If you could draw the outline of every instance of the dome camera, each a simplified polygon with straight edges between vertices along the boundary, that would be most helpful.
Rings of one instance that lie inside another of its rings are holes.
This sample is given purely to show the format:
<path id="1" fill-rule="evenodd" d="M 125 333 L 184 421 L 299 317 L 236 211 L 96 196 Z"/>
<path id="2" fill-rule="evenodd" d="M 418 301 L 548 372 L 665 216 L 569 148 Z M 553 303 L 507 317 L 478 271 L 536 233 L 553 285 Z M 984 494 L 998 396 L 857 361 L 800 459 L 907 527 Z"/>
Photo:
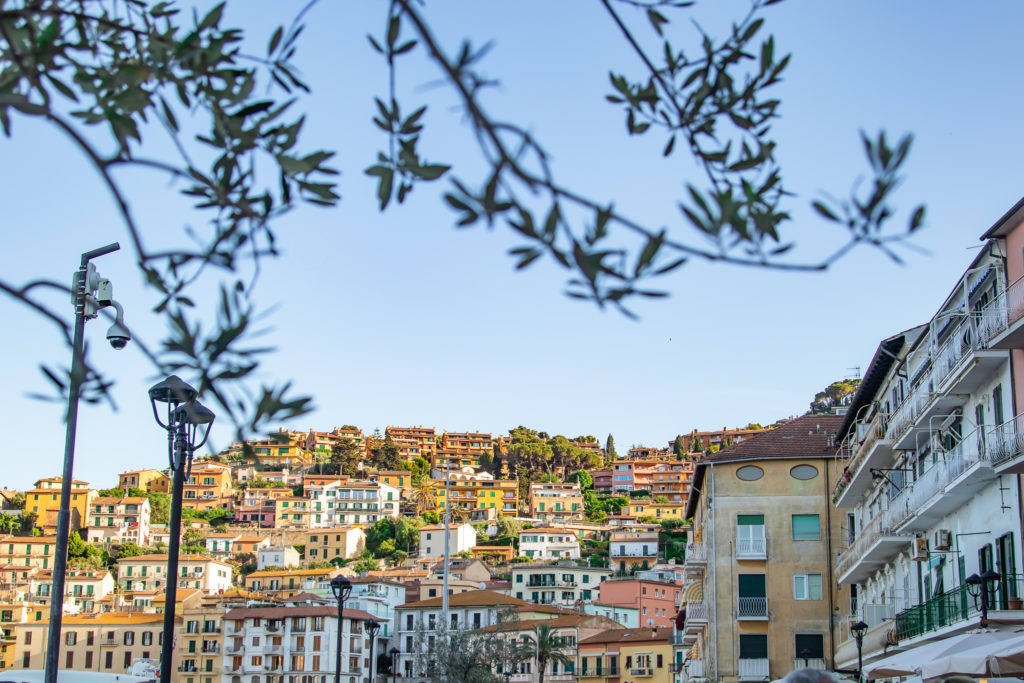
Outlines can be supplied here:
<path id="1" fill-rule="evenodd" d="M 111 301 L 111 305 L 115 308 L 116 313 L 114 322 L 107 331 L 106 337 L 113 349 L 118 350 L 124 349 L 132 338 L 129 329 L 124 325 L 123 314 L 123 309 L 120 304 L 115 301 Z"/>

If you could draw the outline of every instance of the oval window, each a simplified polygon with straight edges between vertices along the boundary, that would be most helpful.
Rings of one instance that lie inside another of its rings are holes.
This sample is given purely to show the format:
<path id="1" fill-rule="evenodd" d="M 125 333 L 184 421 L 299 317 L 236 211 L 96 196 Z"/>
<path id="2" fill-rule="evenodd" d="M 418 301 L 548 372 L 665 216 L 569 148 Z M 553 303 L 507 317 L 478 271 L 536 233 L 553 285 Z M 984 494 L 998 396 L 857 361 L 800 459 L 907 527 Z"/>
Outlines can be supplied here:
<path id="1" fill-rule="evenodd" d="M 764 475 L 764 471 L 759 467 L 751 465 L 745 466 L 738 469 L 736 473 L 737 477 L 745 481 L 754 481 L 759 479 Z"/>
<path id="2" fill-rule="evenodd" d="M 800 480 L 809 480 L 814 478 L 818 475 L 818 471 L 816 467 L 804 464 L 802 465 L 798 465 L 792 468 L 790 473 L 793 478 Z"/>

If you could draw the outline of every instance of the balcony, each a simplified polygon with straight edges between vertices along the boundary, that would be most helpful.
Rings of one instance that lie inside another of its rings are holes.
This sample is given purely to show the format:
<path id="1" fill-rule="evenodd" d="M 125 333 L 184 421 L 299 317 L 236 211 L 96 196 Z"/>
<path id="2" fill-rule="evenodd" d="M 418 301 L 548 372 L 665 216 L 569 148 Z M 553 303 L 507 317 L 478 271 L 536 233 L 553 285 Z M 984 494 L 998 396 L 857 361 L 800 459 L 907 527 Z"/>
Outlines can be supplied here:
<path id="1" fill-rule="evenodd" d="M 826 667 L 826 662 L 824 658 L 812 658 L 797 658 L 793 660 L 793 670 L 801 668 L 808 668 L 825 671 Z"/>
<path id="2" fill-rule="evenodd" d="M 230 655 L 240 655 L 244 654 L 245 650 L 244 646 L 240 644 L 235 645 L 229 645 L 225 647 L 225 654 Z"/>
<path id="3" fill-rule="evenodd" d="M 842 584 L 860 583 L 869 576 L 880 566 L 897 556 L 901 550 L 912 542 L 913 534 L 906 532 L 896 532 L 887 510 L 876 516 L 861 532 L 851 546 L 840 553 L 836 563 L 838 582 Z"/>
<path id="4" fill-rule="evenodd" d="M 892 447 L 897 450 L 913 450 L 917 448 L 922 435 L 927 436 L 937 425 L 934 419 L 950 415 L 954 409 L 965 404 L 966 396 L 962 394 L 944 393 L 936 390 L 934 376 L 936 372 L 934 367 L 926 372 L 920 382 L 894 412 L 886 436 L 892 443 Z"/>
<path id="5" fill-rule="evenodd" d="M 767 559 L 766 540 L 763 536 L 760 538 L 741 538 L 736 540 L 736 559 L 757 560 L 763 560 Z"/>
<path id="6" fill-rule="evenodd" d="M 629 668 L 629 675 L 633 677 L 648 677 L 653 676 L 653 669 L 649 668 Z"/>
<path id="7" fill-rule="evenodd" d="M 740 620 L 768 620 L 767 597 L 741 597 L 738 597 L 736 618 Z"/>
<path id="8" fill-rule="evenodd" d="M 886 413 L 877 413 L 867 425 L 864 438 L 860 443 L 852 442 L 844 443 L 842 450 L 848 451 L 849 455 L 843 474 L 839 479 L 833 491 L 832 502 L 839 508 L 853 507 L 872 486 L 871 469 L 888 466 L 893 460 L 892 440 L 885 438 L 890 416 Z M 855 426 L 853 434 L 857 433 Z"/>
<path id="9" fill-rule="evenodd" d="M 685 663 L 683 668 L 687 679 L 700 678 L 705 678 L 705 669 L 703 660 L 692 660 Z"/>
<path id="10" fill-rule="evenodd" d="M 687 544 L 685 552 L 684 571 L 688 573 L 693 573 L 702 574 L 707 564 L 707 549 L 703 542 L 692 542 Z"/>
<path id="11" fill-rule="evenodd" d="M 970 500 L 997 477 L 985 453 L 985 442 L 977 430 L 966 437 L 951 450 L 940 455 L 941 459 L 922 473 L 917 480 L 909 484 L 890 502 L 889 513 L 893 527 L 901 533 L 924 531 Z"/>
<path id="12" fill-rule="evenodd" d="M 202 652 L 207 654 L 218 653 L 220 652 L 220 646 L 216 643 L 202 645 Z"/>
<path id="13" fill-rule="evenodd" d="M 981 312 L 980 330 L 982 339 L 986 341 L 991 348 L 1002 349 L 1024 348 L 1024 277 L 1012 283 Z"/>
<path id="14" fill-rule="evenodd" d="M 766 658 L 740 658 L 738 661 L 738 676 L 739 680 L 769 680 L 769 660 Z"/>
<path id="15" fill-rule="evenodd" d="M 685 606 L 685 617 L 682 636 L 682 644 L 688 645 L 693 643 L 699 634 L 708 623 L 709 611 L 707 603 L 703 601 L 699 602 L 689 603 Z"/>
<path id="16" fill-rule="evenodd" d="M 1009 360 L 1005 350 L 993 350 L 986 348 L 986 343 L 978 327 L 979 317 L 971 316 L 950 333 L 937 352 L 933 365 L 933 381 L 938 393 L 971 393 L 977 390 L 1001 364 Z"/>
<path id="17" fill-rule="evenodd" d="M 986 434 L 986 443 L 991 460 L 997 474 L 1010 473 L 1024 473 L 1024 428 L 1024 413 L 1000 425 L 989 429 Z"/>

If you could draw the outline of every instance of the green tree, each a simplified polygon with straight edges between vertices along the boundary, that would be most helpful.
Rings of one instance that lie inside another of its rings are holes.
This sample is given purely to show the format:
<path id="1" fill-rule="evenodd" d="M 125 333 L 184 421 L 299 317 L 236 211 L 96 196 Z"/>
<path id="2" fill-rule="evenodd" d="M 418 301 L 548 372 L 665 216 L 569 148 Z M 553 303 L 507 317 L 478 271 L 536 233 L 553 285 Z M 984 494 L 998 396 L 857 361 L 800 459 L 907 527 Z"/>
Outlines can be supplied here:
<path id="1" fill-rule="evenodd" d="M 365 558 L 360 560 L 352 565 L 353 570 L 357 573 L 362 573 L 370 571 L 376 571 L 380 568 L 377 560 L 372 558 Z"/>
<path id="2" fill-rule="evenodd" d="M 683 460 L 686 454 L 686 449 L 684 441 L 681 435 L 677 435 L 673 443 L 673 452 L 675 453 L 677 460 Z"/>
<path id="3" fill-rule="evenodd" d="M 336 474 L 345 474 L 351 476 L 357 475 L 361 458 L 361 451 L 358 444 L 352 439 L 348 437 L 342 437 L 333 444 L 330 458 L 330 462 Z"/>
<path id="4" fill-rule="evenodd" d="M 12 508 L 20 510 L 24 510 L 26 501 L 26 493 L 18 491 L 14 494 L 11 499 L 11 504 Z"/>
<path id="5" fill-rule="evenodd" d="M 690 442 L 689 451 L 692 453 L 700 453 L 704 451 L 704 445 L 702 440 L 700 436 L 695 432 L 692 437 Z"/>
<path id="6" fill-rule="evenodd" d="M 809 414 L 822 414 L 829 413 L 833 407 L 841 405 L 851 399 L 861 381 L 858 377 L 854 379 L 845 379 L 832 382 L 822 391 L 815 394 L 814 400 L 810 404 Z"/>
<path id="7" fill-rule="evenodd" d="M 20 516 L 7 513 L 0 513 L 0 531 L 8 533 L 12 533 L 16 527 L 20 527 Z"/>
<path id="8" fill-rule="evenodd" d="M 116 558 L 119 559 L 134 557 L 145 554 L 145 550 L 135 543 L 130 541 L 122 544 L 117 548 Z"/>
<path id="9" fill-rule="evenodd" d="M 593 489 L 593 479 L 590 473 L 585 470 L 580 470 L 569 475 L 566 479 L 567 482 L 579 482 L 581 491 L 587 491 Z"/>
<path id="10" fill-rule="evenodd" d="M 564 668 L 572 662 L 573 658 L 562 651 L 567 645 L 563 638 L 556 636 L 554 630 L 547 624 L 542 622 L 535 627 L 533 634 L 527 636 L 526 651 L 532 652 L 537 659 L 538 683 L 543 683 L 547 665 L 550 661 L 558 664 Z"/>
<path id="11" fill-rule="evenodd" d="M 614 461 L 618 456 L 615 450 L 615 445 L 613 435 L 609 433 L 606 441 L 605 452 L 606 460 L 609 462 Z"/>
<path id="12" fill-rule="evenodd" d="M 368 449 L 369 455 L 369 461 L 372 466 L 379 470 L 401 470 L 403 461 L 400 455 L 400 448 L 392 439 L 388 434 L 382 441 L 376 438 L 372 439 Z"/>
<path id="13" fill-rule="evenodd" d="M 516 539 L 523 528 L 523 524 L 514 518 L 503 515 L 497 518 L 496 523 L 497 532 L 494 540 L 511 538 Z"/>
<path id="14" fill-rule="evenodd" d="M 34 512 L 29 512 L 27 513 L 23 513 L 20 519 L 20 535 L 25 536 L 32 535 L 35 530 L 35 524 L 39 515 Z"/>
<path id="15" fill-rule="evenodd" d="M 82 539 L 80 535 L 77 531 L 72 531 L 69 536 L 68 543 L 68 549 L 67 554 L 69 558 L 80 558 L 85 556 L 87 552 L 87 545 Z"/>
<path id="16" fill-rule="evenodd" d="M 386 541 L 394 541 L 396 534 L 396 521 L 389 517 L 386 517 L 379 520 L 372 526 L 365 529 L 365 547 L 376 555 L 380 546 Z M 393 542 L 390 550 L 394 550 Z"/>
<path id="17" fill-rule="evenodd" d="M 670 502 L 669 500 L 666 496 L 660 495 L 659 496 L 655 496 L 653 500 L 654 503 L 661 503 L 666 504 Z"/>
<path id="18" fill-rule="evenodd" d="M 147 496 L 150 506 L 150 521 L 154 524 L 167 524 L 169 520 L 170 497 L 169 494 L 161 492 L 149 492 Z"/>

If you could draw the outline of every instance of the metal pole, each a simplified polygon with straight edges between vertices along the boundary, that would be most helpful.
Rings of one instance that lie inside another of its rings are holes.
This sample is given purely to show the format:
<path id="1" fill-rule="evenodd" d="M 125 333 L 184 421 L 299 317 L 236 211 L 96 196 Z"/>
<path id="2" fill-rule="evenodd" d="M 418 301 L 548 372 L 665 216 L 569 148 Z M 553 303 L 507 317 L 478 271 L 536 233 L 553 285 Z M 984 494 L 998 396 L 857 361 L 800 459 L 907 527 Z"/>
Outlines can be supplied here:
<path id="1" fill-rule="evenodd" d="M 857 643 L 858 653 L 858 682 L 863 683 L 862 664 L 862 636 L 856 638 Z"/>
<path id="2" fill-rule="evenodd" d="M 344 603 L 343 598 L 338 597 L 338 618 L 336 663 L 334 679 L 335 683 L 340 683 L 340 675 L 342 663 L 343 629 L 343 607 Z"/>
<path id="3" fill-rule="evenodd" d="M 66 432 L 60 506 L 58 510 L 52 586 L 50 594 L 50 621 L 45 659 L 44 683 L 56 683 L 59 661 L 65 579 L 70 528 L 70 505 L 73 476 L 73 464 L 80 389 L 84 376 L 84 332 L 88 271 L 88 265 L 91 259 L 119 250 L 119 244 L 115 242 L 104 247 L 83 253 L 75 282 L 74 299 L 75 317 L 72 352 L 72 363 L 69 381 L 68 406 L 66 416 Z"/>
<path id="4" fill-rule="evenodd" d="M 446 454 L 445 508 L 444 511 L 444 552 L 442 610 L 444 623 L 443 628 L 445 633 L 450 626 L 449 613 L 449 595 L 448 591 L 449 583 L 450 551 L 449 547 L 450 543 L 450 514 L 451 504 L 450 481 L 450 456 Z"/>
<path id="5" fill-rule="evenodd" d="M 369 672 L 369 683 L 374 683 L 374 646 L 376 633 L 375 631 L 370 634 Z"/>
<path id="6" fill-rule="evenodd" d="M 160 683 L 171 683 L 177 582 L 181 525 L 184 477 L 186 465 L 186 452 L 187 428 L 183 417 L 177 425 L 169 424 L 169 447 L 172 453 L 173 485 L 169 524 L 168 555 L 165 596 L 165 608 L 163 624 L 163 642 L 161 647 L 160 670 Z"/>

